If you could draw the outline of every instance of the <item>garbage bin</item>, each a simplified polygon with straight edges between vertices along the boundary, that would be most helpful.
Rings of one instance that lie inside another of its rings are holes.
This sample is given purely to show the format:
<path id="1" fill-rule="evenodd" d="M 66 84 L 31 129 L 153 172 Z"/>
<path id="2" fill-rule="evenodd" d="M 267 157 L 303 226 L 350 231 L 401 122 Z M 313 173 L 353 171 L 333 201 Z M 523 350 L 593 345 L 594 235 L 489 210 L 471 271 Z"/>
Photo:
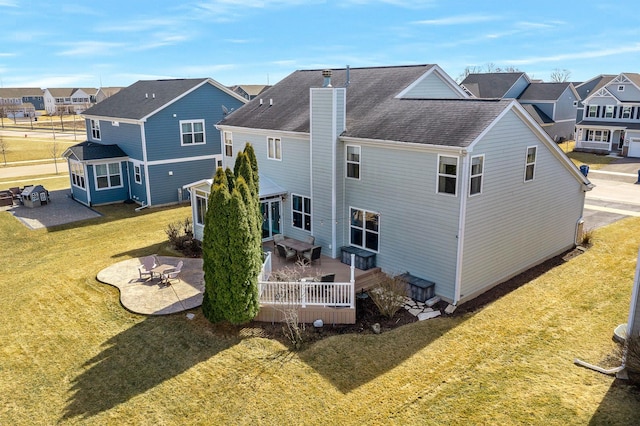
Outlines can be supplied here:
<path id="1" fill-rule="evenodd" d="M 589 170 L 589 166 L 587 165 L 581 165 L 579 168 L 581 173 L 586 177 L 588 174 Z"/>

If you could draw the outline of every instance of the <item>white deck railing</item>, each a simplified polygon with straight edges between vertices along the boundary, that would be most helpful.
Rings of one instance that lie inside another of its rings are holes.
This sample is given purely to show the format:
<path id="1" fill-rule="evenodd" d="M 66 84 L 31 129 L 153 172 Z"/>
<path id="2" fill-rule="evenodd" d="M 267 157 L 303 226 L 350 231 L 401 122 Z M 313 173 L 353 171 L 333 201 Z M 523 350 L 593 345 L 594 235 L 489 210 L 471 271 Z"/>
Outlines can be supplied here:
<path id="1" fill-rule="evenodd" d="M 580 140 L 576 142 L 576 147 L 579 148 L 588 149 L 605 150 L 609 150 L 610 148 L 610 144 L 609 142 L 587 141 L 584 140 Z"/>
<path id="2" fill-rule="evenodd" d="M 304 307 L 311 306 L 349 307 L 355 309 L 355 280 L 354 259 L 355 255 L 351 254 L 351 282 L 323 282 L 301 281 L 290 282 L 268 281 L 271 271 L 271 252 L 267 252 L 259 278 L 258 285 L 260 303 L 279 305 L 291 305 Z"/>

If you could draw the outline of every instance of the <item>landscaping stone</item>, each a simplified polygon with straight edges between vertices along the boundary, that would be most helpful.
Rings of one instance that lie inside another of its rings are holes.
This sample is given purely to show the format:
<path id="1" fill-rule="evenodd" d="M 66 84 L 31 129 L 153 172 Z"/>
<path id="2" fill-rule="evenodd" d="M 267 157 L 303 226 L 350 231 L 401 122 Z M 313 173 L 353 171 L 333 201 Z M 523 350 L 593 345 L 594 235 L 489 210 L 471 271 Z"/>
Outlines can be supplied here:
<path id="1" fill-rule="evenodd" d="M 380 334 L 381 332 L 381 327 L 379 323 L 376 323 L 372 325 L 372 331 L 376 334 Z"/>
<path id="2" fill-rule="evenodd" d="M 419 321 L 421 321 L 434 318 L 440 316 L 442 312 L 438 311 L 433 311 L 431 312 L 425 312 L 421 313 L 417 316 Z"/>
<path id="3" fill-rule="evenodd" d="M 427 300 L 425 303 L 428 307 L 432 307 L 433 306 L 441 300 L 442 299 L 438 296 L 436 296 L 432 298 Z"/>
<path id="4" fill-rule="evenodd" d="M 450 304 L 445 308 L 445 313 L 447 314 L 451 314 L 455 311 L 457 306 Z"/>

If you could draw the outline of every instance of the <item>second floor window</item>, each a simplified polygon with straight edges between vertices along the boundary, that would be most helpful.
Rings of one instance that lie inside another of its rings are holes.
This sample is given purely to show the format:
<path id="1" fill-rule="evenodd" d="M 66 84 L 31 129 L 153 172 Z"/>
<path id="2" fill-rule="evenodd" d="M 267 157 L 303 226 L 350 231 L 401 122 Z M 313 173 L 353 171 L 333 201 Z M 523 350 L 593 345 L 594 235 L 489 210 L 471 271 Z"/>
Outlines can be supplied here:
<path id="1" fill-rule="evenodd" d="M 270 137 L 267 139 L 268 143 L 268 159 L 282 160 L 281 143 L 281 139 L 279 138 Z"/>
<path id="2" fill-rule="evenodd" d="M 527 150 L 525 169 L 525 181 L 530 181 L 534 179 L 537 150 L 537 147 L 533 146 L 534 147 L 528 147 Z"/>
<path id="3" fill-rule="evenodd" d="M 205 143 L 204 120 L 195 120 L 191 121 L 180 121 L 181 137 L 181 144 L 186 145 L 203 144 Z"/>
<path id="4" fill-rule="evenodd" d="M 94 119 L 90 120 L 91 132 L 92 139 L 96 140 L 100 140 L 101 139 L 100 130 L 100 125 L 98 120 L 92 120 Z"/>
<path id="5" fill-rule="evenodd" d="M 614 114 L 614 106 L 612 105 L 607 105 L 605 111 L 605 118 L 613 118 Z"/>
<path id="6" fill-rule="evenodd" d="M 593 118 L 597 117 L 598 109 L 598 107 L 594 105 L 590 105 L 588 109 L 588 117 Z"/>
<path id="7" fill-rule="evenodd" d="M 456 195 L 457 179 L 457 168 L 458 158 L 456 157 L 442 156 L 438 155 L 438 175 L 437 192 L 440 193 Z"/>
<path id="8" fill-rule="evenodd" d="M 624 106 L 622 109 L 622 117 L 623 119 L 627 119 L 631 118 L 632 114 L 632 107 L 628 106 Z"/>
<path id="9" fill-rule="evenodd" d="M 139 165 L 134 165 L 134 179 L 136 183 L 140 184 L 142 183 L 141 172 L 141 166 Z"/>
<path id="10" fill-rule="evenodd" d="M 224 139 L 225 156 L 230 157 L 234 156 L 233 155 L 233 144 L 232 133 L 230 132 L 225 131 L 224 133 L 223 131 Z"/>
<path id="11" fill-rule="evenodd" d="M 360 158 L 361 148 L 358 146 L 347 145 L 346 150 L 347 150 L 346 157 L 347 173 L 347 177 L 351 178 L 360 179 Z"/>
<path id="12" fill-rule="evenodd" d="M 483 168 L 484 162 L 484 156 L 482 155 L 471 157 L 470 187 L 470 195 L 478 194 L 482 192 Z"/>

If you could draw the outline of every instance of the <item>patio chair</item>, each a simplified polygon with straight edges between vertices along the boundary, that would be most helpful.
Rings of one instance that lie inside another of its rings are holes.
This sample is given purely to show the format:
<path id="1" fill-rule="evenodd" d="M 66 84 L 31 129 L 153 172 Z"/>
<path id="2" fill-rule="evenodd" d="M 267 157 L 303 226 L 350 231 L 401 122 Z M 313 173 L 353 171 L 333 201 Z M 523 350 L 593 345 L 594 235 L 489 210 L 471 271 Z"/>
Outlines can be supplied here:
<path id="1" fill-rule="evenodd" d="M 161 282 L 165 284 L 165 285 L 169 285 L 171 284 L 170 280 L 172 279 L 176 279 L 178 275 L 179 275 L 184 264 L 183 260 L 179 261 L 176 267 L 171 269 L 166 270 L 162 273 Z"/>
<path id="2" fill-rule="evenodd" d="M 302 255 L 302 259 L 303 261 L 307 261 L 311 264 L 312 263 L 316 260 L 320 260 L 320 264 L 321 262 L 321 246 L 314 246 L 311 250 L 303 252 Z"/>
<path id="3" fill-rule="evenodd" d="M 153 270 L 157 265 L 155 256 L 148 256 L 142 259 L 142 264 L 138 268 L 140 279 L 142 279 L 146 276 L 153 278 L 152 268 Z"/>
<path id="4" fill-rule="evenodd" d="M 334 282 L 335 280 L 335 273 L 330 273 L 332 274 L 325 274 L 320 277 L 320 282 Z"/>
<path id="5" fill-rule="evenodd" d="M 289 260 L 294 258 L 297 256 L 297 252 L 294 250 L 289 249 L 282 244 L 277 244 L 276 246 L 279 256 L 285 258 L 285 260 Z"/>
<path id="6" fill-rule="evenodd" d="M 283 234 L 274 234 L 273 236 L 273 240 L 274 248 L 279 244 L 283 242 L 285 238 Z"/>
<path id="7" fill-rule="evenodd" d="M 306 242 L 313 245 L 315 242 L 315 237 L 313 236 L 308 236 L 305 238 L 305 242 Z"/>

